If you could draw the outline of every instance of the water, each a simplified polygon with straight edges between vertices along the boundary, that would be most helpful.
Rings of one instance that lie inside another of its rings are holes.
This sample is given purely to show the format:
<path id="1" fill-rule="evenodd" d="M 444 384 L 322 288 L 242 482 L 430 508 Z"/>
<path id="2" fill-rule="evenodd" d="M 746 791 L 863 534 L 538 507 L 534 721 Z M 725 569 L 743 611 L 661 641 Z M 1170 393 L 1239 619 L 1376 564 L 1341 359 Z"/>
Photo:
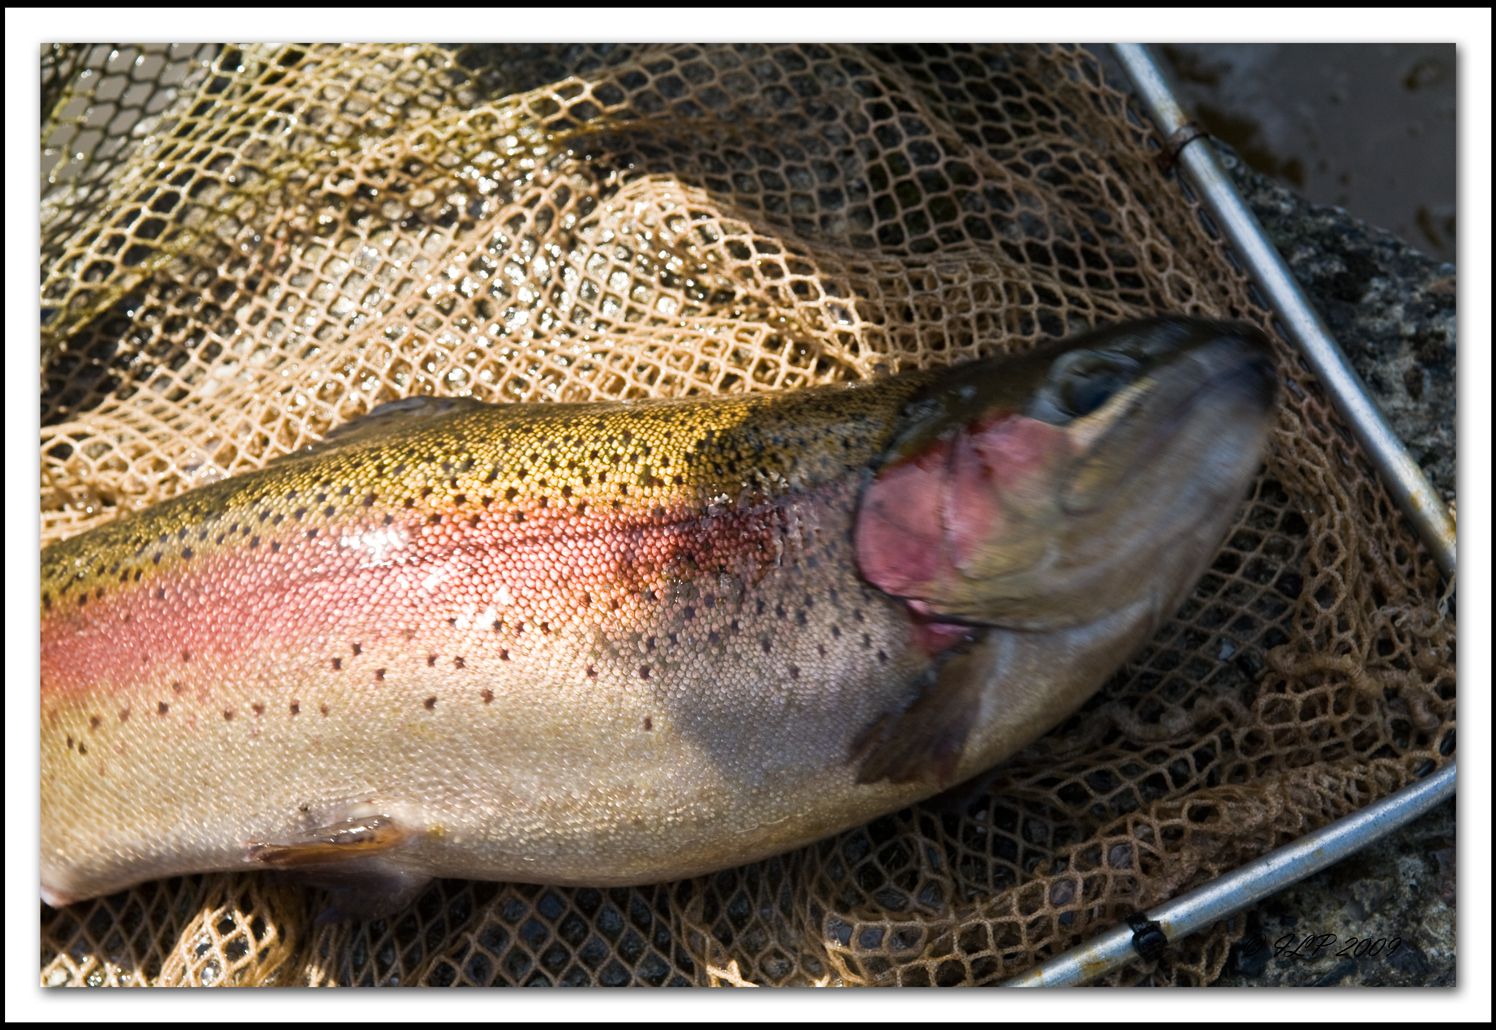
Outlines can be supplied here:
<path id="1" fill-rule="evenodd" d="M 1421 44 L 1174 44 L 1161 47 L 1184 104 L 1207 130 L 1236 149 L 1254 168 L 1282 180 L 1315 203 L 1339 205 L 1359 219 L 1392 231 L 1423 252 L 1446 261 L 1455 260 L 1455 45 Z"/>

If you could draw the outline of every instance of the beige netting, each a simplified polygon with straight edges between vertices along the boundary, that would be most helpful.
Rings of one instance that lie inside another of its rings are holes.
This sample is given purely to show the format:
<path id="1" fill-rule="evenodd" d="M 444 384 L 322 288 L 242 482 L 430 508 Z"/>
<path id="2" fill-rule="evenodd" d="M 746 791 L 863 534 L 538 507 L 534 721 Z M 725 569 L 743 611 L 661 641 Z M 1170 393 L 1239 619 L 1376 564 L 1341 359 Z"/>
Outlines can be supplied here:
<path id="1" fill-rule="evenodd" d="M 224 475 L 256 468 L 382 402 L 412 394 L 470 394 L 491 402 L 798 388 L 1009 349 L 1092 324 L 1171 310 L 1270 322 L 1176 183 L 1159 169 L 1149 134 L 1083 51 L 1029 47 L 669 46 L 90 46 L 49 48 L 42 57 L 42 528 L 47 543 Z M 431 983 L 992 984 L 1397 788 L 1453 751 L 1454 625 L 1440 610 L 1440 581 L 1305 369 L 1279 345 L 1287 386 L 1270 457 L 1231 540 L 1180 616 L 1081 713 L 1016 758 L 966 811 L 922 805 L 772 861 L 676 884 L 608 891 L 441 881 L 398 919 L 316 927 L 317 895 L 254 877 L 193 876 L 42 914 L 43 983 Z M 1205 984 L 1220 974 L 1234 931 L 1223 924 L 1112 981 Z"/>

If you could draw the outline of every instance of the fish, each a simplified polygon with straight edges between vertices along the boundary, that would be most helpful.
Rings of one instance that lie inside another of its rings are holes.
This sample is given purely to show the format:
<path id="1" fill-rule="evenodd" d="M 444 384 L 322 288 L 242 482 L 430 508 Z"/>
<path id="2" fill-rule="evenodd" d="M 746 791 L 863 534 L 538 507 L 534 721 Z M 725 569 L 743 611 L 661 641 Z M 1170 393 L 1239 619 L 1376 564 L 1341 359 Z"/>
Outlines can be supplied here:
<path id="1" fill-rule="evenodd" d="M 213 483 L 48 547 L 41 553 L 41 898 L 56 907 L 181 873 L 258 870 L 301 876 L 360 904 L 398 908 L 434 876 L 595 887 L 673 881 L 786 852 L 946 790 L 992 767 L 1072 714 L 1176 610 L 1218 549 L 1262 460 L 1276 385 L 1266 340 L 1248 325 L 1167 316 L 1096 329 L 1015 355 L 843 385 L 761 394 L 605 403 L 486 404 L 463 398 L 412 398 L 385 405 L 257 471 Z"/>

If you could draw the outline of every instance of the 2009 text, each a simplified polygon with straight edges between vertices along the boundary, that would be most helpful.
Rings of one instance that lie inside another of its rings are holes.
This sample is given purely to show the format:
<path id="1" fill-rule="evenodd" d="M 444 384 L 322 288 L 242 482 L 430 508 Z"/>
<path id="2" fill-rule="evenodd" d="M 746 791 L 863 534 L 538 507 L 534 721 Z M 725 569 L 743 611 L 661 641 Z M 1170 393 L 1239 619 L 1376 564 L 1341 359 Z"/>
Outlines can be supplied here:
<path id="1" fill-rule="evenodd" d="M 1366 958 L 1392 955 L 1402 943 L 1401 937 L 1358 938 L 1350 937 L 1337 948 L 1338 936 L 1331 933 L 1300 935 L 1291 934 L 1280 937 L 1274 944 L 1274 953 L 1277 958 L 1309 960 L 1329 952 L 1337 957 Z"/>

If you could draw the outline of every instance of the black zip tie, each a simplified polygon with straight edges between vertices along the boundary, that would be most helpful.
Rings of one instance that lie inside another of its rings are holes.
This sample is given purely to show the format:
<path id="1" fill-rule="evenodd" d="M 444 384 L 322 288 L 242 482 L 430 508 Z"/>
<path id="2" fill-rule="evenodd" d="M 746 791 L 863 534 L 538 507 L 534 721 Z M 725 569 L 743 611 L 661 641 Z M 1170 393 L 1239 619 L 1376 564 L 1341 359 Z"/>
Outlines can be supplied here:
<path id="1" fill-rule="evenodd" d="M 1155 158 L 1160 170 L 1167 175 L 1175 169 L 1181 152 L 1188 144 L 1201 137 L 1208 137 L 1210 133 L 1191 120 L 1182 125 L 1168 137 L 1162 150 Z"/>
<path id="2" fill-rule="evenodd" d="M 1167 938 L 1159 923 L 1149 919 L 1144 914 L 1135 914 L 1127 918 L 1127 924 L 1134 932 L 1131 943 L 1135 951 L 1143 958 L 1150 961 L 1161 957 L 1168 942 Z"/>

